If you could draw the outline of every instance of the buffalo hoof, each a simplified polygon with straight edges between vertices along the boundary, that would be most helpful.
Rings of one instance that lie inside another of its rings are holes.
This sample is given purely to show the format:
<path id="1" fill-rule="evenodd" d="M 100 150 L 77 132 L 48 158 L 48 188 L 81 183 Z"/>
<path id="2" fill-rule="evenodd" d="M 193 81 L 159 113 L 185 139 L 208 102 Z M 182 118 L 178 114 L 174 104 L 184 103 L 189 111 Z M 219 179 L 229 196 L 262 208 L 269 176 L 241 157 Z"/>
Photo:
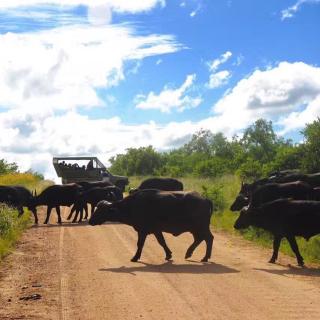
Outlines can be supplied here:
<path id="1" fill-rule="evenodd" d="M 133 257 L 131 260 L 131 262 L 138 262 L 139 258 L 137 257 Z"/>
<path id="2" fill-rule="evenodd" d="M 298 264 L 300 267 L 304 267 L 305 266 L 303 261 L 299 261 L 301 262 L 298 262 Z"/>
<path id="3" fill-rule="evenodd" d="M 48 221 L 45 221 L 44 224 L 48 224 Z"/>
<path id="4" fill-rule="evenodd" d="M 208 262 L 208 258 L 204 257 L 201 261 L 202 262 Z"/>
<path id="5" fill-rule="evenodd" d="M 172 254 L 171 253 L 165 256 L 167 257 L 164 259 L 168 261 L 172 259 Z"/>
<path id="6" fill-rule="evenodd" d="M 62 223 L 62 221 L 58 221 L 58 224 L 61 225 Z"/>
<path id="7" fill-rule="evenodd" d="M 192 255 L 192 254 L 187 252 L 185 255 L 185 259 L 187 259 L 191 257 Z"/>
<path id="8" fill-rule="evenodd" d="M 276 260 L 275 259 L 271 259 L 267 262 L 270 263 L 275 264 L 276 262 Z"/>

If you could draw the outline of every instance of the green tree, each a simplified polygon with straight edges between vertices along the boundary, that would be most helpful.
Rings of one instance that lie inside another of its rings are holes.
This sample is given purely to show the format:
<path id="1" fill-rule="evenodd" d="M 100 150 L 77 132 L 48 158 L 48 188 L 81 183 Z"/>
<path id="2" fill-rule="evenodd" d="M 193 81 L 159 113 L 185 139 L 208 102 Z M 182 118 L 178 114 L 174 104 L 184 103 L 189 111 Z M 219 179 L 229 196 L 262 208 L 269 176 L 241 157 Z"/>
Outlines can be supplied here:
<path id="1" fill-rule="evenodd" d="M 210 155 L 211 151 L 211 144 L 213 137 L 213 135 L 211 131 L 202 129 L 201 130 L 194 134 L 189 142 L 183 146 L 183 150 L 188 154 L 195 153 L 201 153 L 205 154 Z"/>
<path id="2" fill-rule="evenodd" d="M 304 169 L 308 172 L 316 172 L 320 171 L 320 118 L 318 117 L 315 121 L 311 123 L 306 125 L 306 128 L 302 131 L 305 141 L 303 148 L 304 154 L 302 161 L 302 165 Z"/>
<path id="3" fill-rule="evenodd" d="M 162 165 L 162 158 L 161 154 L 154 150 L 152 146 L 147 146 L 149 147 L 130 148 L 126 150 L 126 154 L 118 154 L 117 156 L 110 159 L 111 165 L 110 170 L 116 174 L 133 175 L 151 175 L 158 170 L 159 170 Z"/>
<path id="4" fill-rule="evenodd" d="M 247 128 L 244 132 L 243 138 L 241 139 L 241 143 L 242 143 L 248 155 L 253 158 L 253 159 L 262 163 L 266 163 L 272 160 L 276 152 L 276 148 L 279 142 L 277 137 L 273 129 L 271 121 L 267 121 L 263 119 L 259 119 L 252 125 Z"/>
<path id="5" fill-rule="evenodd" d="M 5 160 L 4 159 L 0 159 L 0 175 L 5 174 L 11 173 L 15 173 L 18 172 L 18 166 L 15 162 L 11 163 L 9 163 Z"/>

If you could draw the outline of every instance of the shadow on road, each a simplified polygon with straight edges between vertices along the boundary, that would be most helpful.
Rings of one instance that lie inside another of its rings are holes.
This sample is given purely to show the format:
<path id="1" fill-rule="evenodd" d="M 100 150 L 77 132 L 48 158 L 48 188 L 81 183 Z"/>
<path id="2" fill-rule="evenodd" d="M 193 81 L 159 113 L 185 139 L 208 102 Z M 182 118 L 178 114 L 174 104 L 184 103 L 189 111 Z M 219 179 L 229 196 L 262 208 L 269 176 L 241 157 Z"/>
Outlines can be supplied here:
<path id="1" fill-rule="evenodd" d="M 140 272 L 168 273 L 179 273 L 202 274 L 211 274 L 232 273 L 236 273 L 240 271 L 223 265 L 211 262 L 212 263 L 187 264 L 175 264 L 171 261 L 158 265 L 149 264 L 140 262 L 141 266 L 128 267 L 124 266 L 117 268 L 103 268 L 98 271 L 103 271 L 119 273 L 127 273 L 135 275 L 135 273 Z"/>
<path id="2" fill-rule="evenodd" d="M 254 270 L 267 272 L 270 273 L 278 275 L 286 276 L 289 275 L 295 275 L 313 277 L 320 277 L 320 269 L 318 268 L 296 267 L 288 265 L 286 269 L 280 269 L 282 270 L 276 269 L 278 270 L 268 269 L 263 269 L 255 268 Z"/>
<path id="3" fill-rule="evenodd" d="M 33 225 L 32 228 L 47 228 L 64 227 L 93 227 L 88 224 L 88 221 L 81 221 L 83 222 L 78 222 L 74 223 L 70 222 L 63 222 L 61 225 L 57 223 L 41 224 L 37 225 Z M 104 225 L 109 225 L 118 224 L 120 223 L 114 222 L 108 222 L 103 224 Z"/>

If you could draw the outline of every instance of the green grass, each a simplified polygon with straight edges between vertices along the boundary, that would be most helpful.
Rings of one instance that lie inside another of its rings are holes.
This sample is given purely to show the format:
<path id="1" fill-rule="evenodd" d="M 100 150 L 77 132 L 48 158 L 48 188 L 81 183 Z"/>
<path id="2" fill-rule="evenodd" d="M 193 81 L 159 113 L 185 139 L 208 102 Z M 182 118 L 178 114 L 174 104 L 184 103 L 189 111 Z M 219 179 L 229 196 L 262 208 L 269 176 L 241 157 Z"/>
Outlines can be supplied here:
<path id="1" fill-rule="evenodd" d="M 6 255 L 11 252 L 12 248 L 23 232 L 31 223 L 30 218 L 30 213 L 28 212 L 19 218 L 17 210 L 12 209 L 4 205 L 1 205 L 0 210 L 0 260 Z"/>
<path id="2" fill-rule="evenodd" d="M 202 186 L 210 187 L 211 186 L 218 186 L 222 185 L 222 191 L 225 204 L 224 209 L 213 214 L 211 222 L 214 228 L 218 230 L 223 230 L 233 234 L 237 234 L 250 241 L 252 241 L 263 247 L 272 248 L 272 242 L 273 238 L 271 234 L 261 229 L 251 227 L 240 232 L 236 231 L 233 227 L 235 221 L 238 217 L 238 212 L 231 212 L 229 209 L 240 189 L 241 181 L 237 176 L 230 175 L 226 175 L 219 178 L 211 179 L 204 179 L 192 177 L 185 177 L 178 179 L 184 183 L 185 190 L 195 190 L 202 194 L 203 190 Z M 317 236 L 310 239 L 308 242 L 302 238 L 297 238 L 297 240 L 300 251 L 306 262 L 320 263 L 320 236 Z M 280 252 L 281 252 L 294 257 L 294 255 L 287 241 L 284 238 L 281 243 Z M 130 187 L 136 187 L 147 177 L 130 177 Z"/>
<path id="3" fill-rule="evenodd" d="M 11 252 L 15 244 L 25 229 L 32 224 L 30 212 L 24 208 L 24 213 L 19 219 L 17 210 L 4 205 L 0 204 L 0 260 L 6 255 Z M 46 180 L 41 180 L 37 177 L 29 173 L 16 173 L 14 174 L 8 174 L 0 176 L 0 185 L 21 185 L 26 187 L 31 191 L 37 190 L 38 193 L 42 191 L 45 188 L 54 182 Z"/>

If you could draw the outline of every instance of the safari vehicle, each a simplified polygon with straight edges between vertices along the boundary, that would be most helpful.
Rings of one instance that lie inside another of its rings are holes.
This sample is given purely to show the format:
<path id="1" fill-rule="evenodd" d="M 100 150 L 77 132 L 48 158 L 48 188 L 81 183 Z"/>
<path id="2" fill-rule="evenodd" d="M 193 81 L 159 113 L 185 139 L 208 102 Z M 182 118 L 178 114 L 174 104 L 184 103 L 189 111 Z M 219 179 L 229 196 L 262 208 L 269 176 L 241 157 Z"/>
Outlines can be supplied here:
<path id="1" fill-rule="evenodd" d="M 108 181 L 122 189 L 123 191 L 125 187 L 129 182 L 128 178 L 123 176 L 112 175 L 106 168 L 100 160 L 96 157 L 53 157 L 53 165 L 55 169 L 57 174 L 62 180 L 62 184 L 73 183 L 84 181 Z"/>

